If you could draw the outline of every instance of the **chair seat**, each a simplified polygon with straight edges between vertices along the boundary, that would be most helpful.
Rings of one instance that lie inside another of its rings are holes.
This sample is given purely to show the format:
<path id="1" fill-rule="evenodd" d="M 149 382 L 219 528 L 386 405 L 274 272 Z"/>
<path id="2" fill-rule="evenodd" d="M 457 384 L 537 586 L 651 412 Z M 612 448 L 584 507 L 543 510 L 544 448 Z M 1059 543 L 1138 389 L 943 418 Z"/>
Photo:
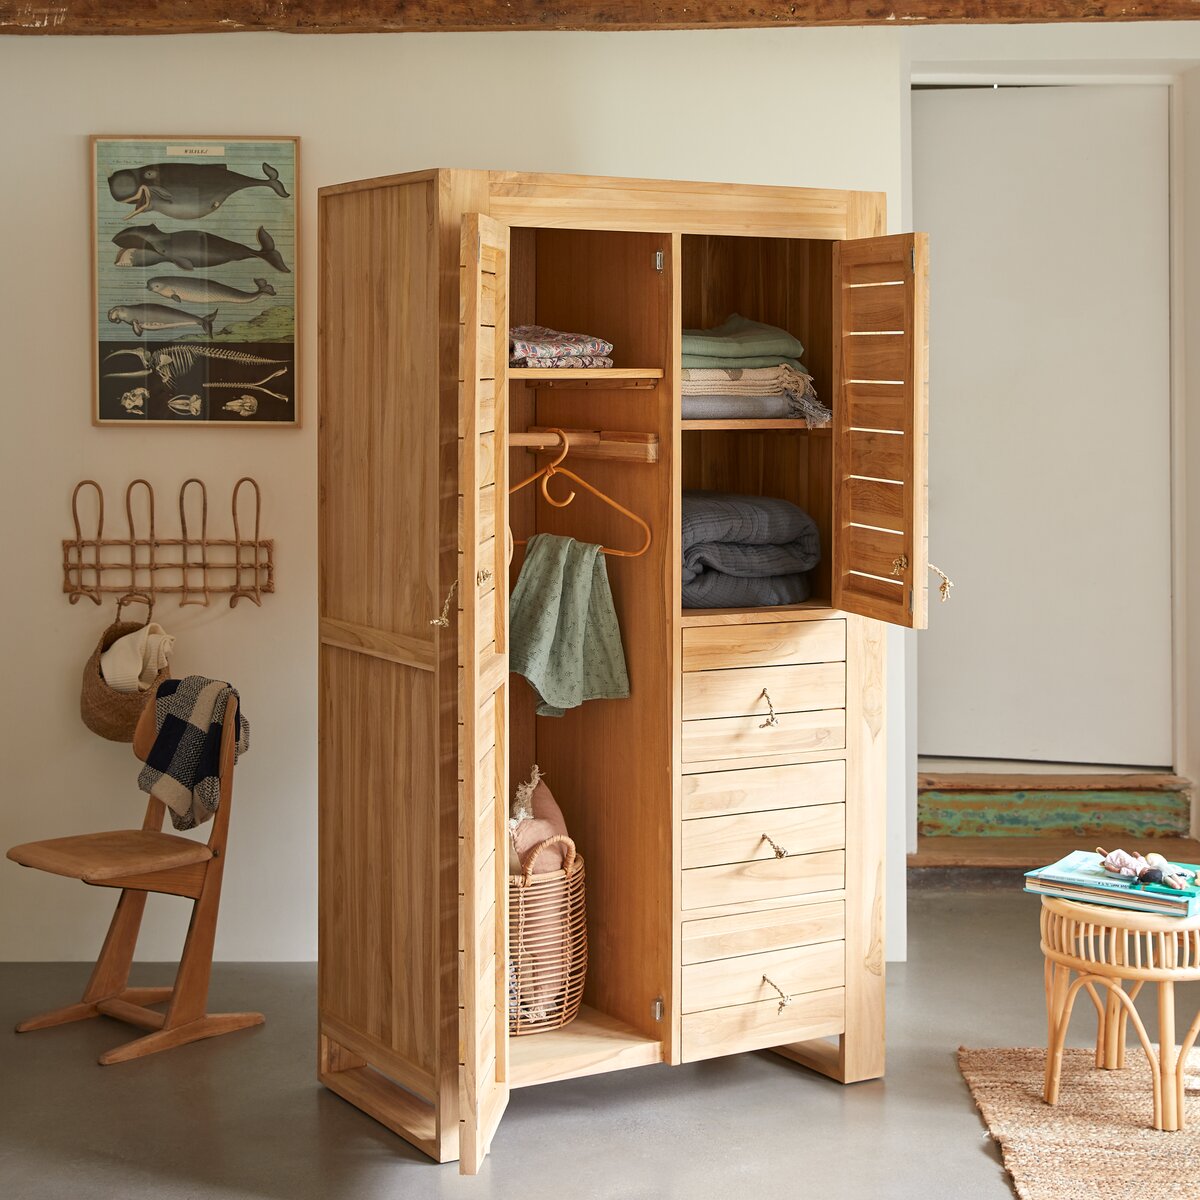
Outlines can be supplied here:
<path id="1" fill-rule="evenodd" d="M 9 849 L 7 857 L 21 865 L 90 883 L 98 883 L 128 876 L 144 875 L 205 862 L 213 857 L 209 847 L 201 842 L 153 830 L 116 830 L 26 843 Z"/>

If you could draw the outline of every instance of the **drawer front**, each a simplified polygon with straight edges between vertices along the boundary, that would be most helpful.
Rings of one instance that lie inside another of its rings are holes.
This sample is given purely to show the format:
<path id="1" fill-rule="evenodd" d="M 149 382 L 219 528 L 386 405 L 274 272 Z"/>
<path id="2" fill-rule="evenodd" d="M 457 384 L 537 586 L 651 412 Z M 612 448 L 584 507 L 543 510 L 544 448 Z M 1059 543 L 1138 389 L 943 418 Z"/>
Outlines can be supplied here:
<path id="1" fill-rule="evenodd" d="M 772 667 L 754 667 L 684 673 L 682 710 L 684 720 L 758 715 L 760 720 L 768 716 L 771 706 L 778 713 L 841 708 L 845 706 L 845 663 L 836 662 Z"/>
<path id="2" fill-rule="evenodd" d="M 683 631 L 683 668 L 685 672 L 718 669 L 844 661 L 846 656 L 846 622 L 842 619 L 765 624 L 685 627 Z"/>
<path id="3" fill-rule="evenodd" d="M 777 1000 L 765 1001 L 684 1015 L 681 1020 L 682 1040 L 682 1059 L 686 1062 L 783 1045 L 843 1033 L 845 1021 L 845 988 L 838 987 L 799 996 L 780 1012 Z"/>
<path id="4" fill-rule="evenodd" d="M 682 727 L 682 755 L 684 763 L 742 757 L 746 758 L 789 753 L 803 753 L 846 748 L 846 722 L 844 709 L 778 714 L 776 725 L 765 725 L 762 716 L 720 718 L 702 721 L 684 721 Z"/>
<path id="5" fill-rule="evenodd" d="M 785 809 L 696 820 L 684 823 L 682 831 L 682 865 L 684 869 L 707 867 L 719 864 L 772 859 L 779 857 L 771 842 L 790 855 L 804 855 L 845 848 L 845 804 L 838 803 L 797 809 Z"/>
<path id="6" fill-rule="evenodd" d="M 845 881 L 845 855 L 842 849 L 828 852 L 696 868 L 682 871 L 682 907 L 686 910 L 729 904 L 741 904 L 842 889 Z"/>
<path id="7" fill-rule="evenodd" d="M 683 776 L 682 781 L 682 813 L 684 820 L 767 810 L 844 802 L 846 791 L 846 766 L 843 760 L 836 761 L 713 772 Z"/>
<path id="8" fill-rule="evenodd" d="M 763 910 L 727 916 L 685 921 L 681 927 L 682 962 L 685 967 L 697 963 L 818 943 L 843 940 L 845 935 L 845 908 L 843 900 Z"/>
<path id="9" fill-rule="evenodd" d="M 682 973 L 682 1012 L 686 1014 L 734 1005 L 753 1004 L 774 998 L 777 1007 L 780 998 L 775 987 L 792 1001 L 801 994 L 843 986 L 845 982 L 845 943 L 838 941 L 784 949 L 685 966 Z"/>

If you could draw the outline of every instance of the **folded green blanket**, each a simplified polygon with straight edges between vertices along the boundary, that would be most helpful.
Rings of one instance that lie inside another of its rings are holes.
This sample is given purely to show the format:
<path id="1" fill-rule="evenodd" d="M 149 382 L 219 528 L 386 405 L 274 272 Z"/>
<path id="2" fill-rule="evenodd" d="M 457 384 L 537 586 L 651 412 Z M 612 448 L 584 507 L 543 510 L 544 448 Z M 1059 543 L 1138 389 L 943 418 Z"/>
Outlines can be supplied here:
<path id="1" fill-rule="evenodd" d="M 736 367 L 741 368 L 766 368 L 787 365 L 801 372 L 806 372 L 800 359 L 777 355 L 769 355 L 732 359 L 728 357 L 683 353 L 681 364 L 683 369 L 710 369 Z"/>
<path id="2" fill-rule="evenodd" d="M 708 364 L 686 361 L 692 357 L 708 358 L 720 360 L 712 365 L 771 366 L 783 361 L 798 360 L 805 350 L 802 343 L 785 330 L 747 319 L 735 313 L 720 325 L 708 330 L 683 330 L 681 348 L 687 366 L 696 367 Z M 760 359 L 770 360 L 765 362 L 749 361 Z"/>

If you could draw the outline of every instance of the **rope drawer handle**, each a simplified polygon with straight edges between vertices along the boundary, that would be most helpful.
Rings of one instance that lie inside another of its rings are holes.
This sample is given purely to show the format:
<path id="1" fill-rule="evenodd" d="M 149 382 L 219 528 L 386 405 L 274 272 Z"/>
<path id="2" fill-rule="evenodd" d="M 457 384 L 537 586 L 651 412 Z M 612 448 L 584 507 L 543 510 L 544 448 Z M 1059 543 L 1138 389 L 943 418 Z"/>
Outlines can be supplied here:
<path id="1" fill-rule="evenodd" d="M 764 687 L 759 699 L 765 699 L 768 705 L 769 713 L 768 717 L 758 726 L 762 728 L 775 727 L 779 725 L 779 721 L 774 709 L 768 690 Z"/>
<path id="2" fill-rule="evenodd" d="M 940 577 L 940 582 L 938 588 L 941 602 L 944 603 L 950 599 L 950 592 L 954 585 L 953 581 L 942 571 L 930 562 L 929 569 Z"/>
<path id="3" fill-rule="evenodd" d="M 765 831 L 761 836 L 770 846 L 776 859 L 781 859 L 789 856 L 789 851 L 781 846 L 771 838 Z"/>
<path id="4" fill-rule="evenodd" d="M 777 1015 L 782 1014 L 785 1008 L 792 1003 L 793 997 L 787 994 L 776 984 L 764 974 L 762 977 L 762 982 L 774 990 L 779 996 Z"/>
<path id="5" fill-rule="evenodd" d="M 429 625 L 443 628 L 447 628 L 450 623 L 449 616 L 451 604 L 457 589 L 458 583 L 457 578 L 452 584 L 448 592 L 439 617 L 434 618 L 429 621 Z"/>

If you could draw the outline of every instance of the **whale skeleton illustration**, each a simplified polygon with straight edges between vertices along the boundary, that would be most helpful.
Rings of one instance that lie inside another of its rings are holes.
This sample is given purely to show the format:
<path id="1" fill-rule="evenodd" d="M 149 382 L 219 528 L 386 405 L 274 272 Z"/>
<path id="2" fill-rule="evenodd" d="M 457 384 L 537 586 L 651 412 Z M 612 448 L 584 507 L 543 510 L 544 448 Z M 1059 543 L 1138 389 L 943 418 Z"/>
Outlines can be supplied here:
<path id="1" fill-rule="evenodd" d="M 241 389 L 245 391 L 256 391 L 289 404 L 291 399 L 285 394 L 273 391 L 263 386 L 274 379 L 287 373 L 287 367 L 284 367 L 266 376 L 259 383 L 239 382 L 205 382 L 201 386 L 208 389 Z"/>
<path id="2" fill-rule="evenodd" d="M 121 349 L 106 356 L 105 362 L 117 356 L 132 355 L 141 362 L 142 367 L 123 372 L 107 372 L 105 378 L 133 378 L 147 375 L 154 371 L 166 387 L 173 387 L 179 378 L 189 373 L 202 358 L 258 366 L 282 366 L 286 372 L 287 367 L 284 360 L 272 359 L 225 347 L 200 344 L 179 344 L 159 348 L 151 351 L 142 347 Z"/>

